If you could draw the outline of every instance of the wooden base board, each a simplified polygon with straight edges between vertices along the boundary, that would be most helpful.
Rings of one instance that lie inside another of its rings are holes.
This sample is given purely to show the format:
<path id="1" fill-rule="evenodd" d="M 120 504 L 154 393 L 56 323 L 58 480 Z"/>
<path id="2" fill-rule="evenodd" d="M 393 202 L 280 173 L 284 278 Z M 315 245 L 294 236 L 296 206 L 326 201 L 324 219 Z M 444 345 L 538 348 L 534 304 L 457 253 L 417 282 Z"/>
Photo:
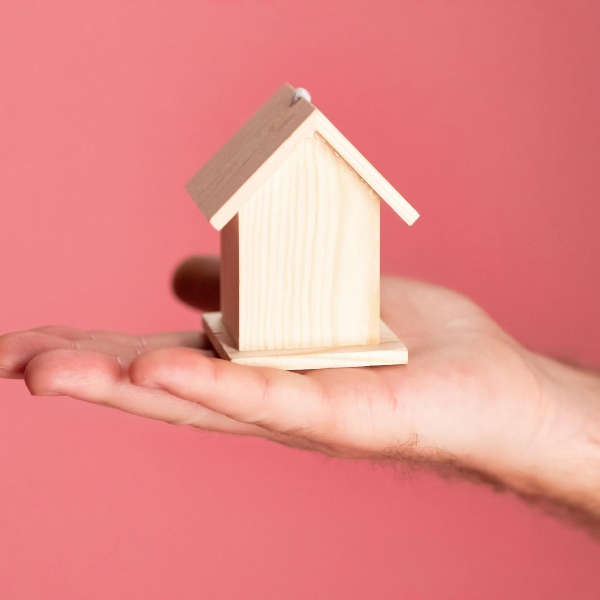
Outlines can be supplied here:
<path id="1" fill-rule="evenodd" d="M 315 349 L 303 349 L 256 351 L 238 351 L 223 324 L 220 311 L 203 314 L 203 325 L 205 333 L 220 357 L 241 365 L 269 367 L 287 370 L 310 370 L 315 369 L 406 364 L 408 360 L 408 351 L 406 347 L 384 323 L 380 321 L 380 343 L 376 345 L 355 346 Z"/>

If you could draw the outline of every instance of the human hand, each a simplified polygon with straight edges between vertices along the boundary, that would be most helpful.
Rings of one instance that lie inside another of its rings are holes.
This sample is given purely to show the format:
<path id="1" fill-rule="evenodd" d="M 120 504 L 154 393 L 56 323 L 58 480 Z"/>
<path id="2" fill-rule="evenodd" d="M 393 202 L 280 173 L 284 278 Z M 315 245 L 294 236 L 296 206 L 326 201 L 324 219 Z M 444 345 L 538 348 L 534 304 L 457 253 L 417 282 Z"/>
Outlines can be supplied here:
<path id="1" fill-rule="evenodd" d="M 213 431 L 261 437 L 298 448 L 309 449 L 344 458 L 396 459 L 434 466 L 515 489 L 523 495 L 544 497 L 600 516 L 599 443 L 600 385 L 597 378 L 530 352 L 517 343 L 472 302 L 455 292 L 410 279 L 383 277 L 381 289 L 381 317 L 410 349 L 409 365 L 310 371 L 299 373 L 241 366 L 214 358 L 200 333 L 161 333 L 142 337 L 110 332 L 85 332 L 63 327 L 47 327 L 0 336 L 0 377 L 23 377 L 33 395 L 65 395 L 172 423 Z M 203 311 L 218 309 L 218 264 L 214 259 L 196 258 L 185 262 L 176 273 L 174 287 L 180 298 Z"/>

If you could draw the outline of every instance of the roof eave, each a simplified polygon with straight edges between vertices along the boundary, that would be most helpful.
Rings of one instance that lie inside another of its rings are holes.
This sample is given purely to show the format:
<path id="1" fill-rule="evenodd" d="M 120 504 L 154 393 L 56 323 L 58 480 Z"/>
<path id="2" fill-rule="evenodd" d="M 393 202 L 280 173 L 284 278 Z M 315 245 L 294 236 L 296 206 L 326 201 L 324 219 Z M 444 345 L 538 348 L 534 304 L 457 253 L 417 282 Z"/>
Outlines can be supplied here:
<path id="1" fill-rule="evenodd" d="M 410 226 L 421 216 L 408 202 L 371 164 L 320 111 L 315 110 L 314 118 L 315 126 L 315 132 L 322 136 L 325 140 L 340 156 L 372 189 L 384 201 Z"/>
<path id="2" fill-rule="evenodd" d="M 315 131 L 314 119 L 315 119 L 316 108 L 279 146 L 249 178 L 245 180 L 231 196 L 209 219 L 210 224 L 219 231 L 239 212 L 243 205 L 275 172 L 279 167 L 294 151 L 300 143 Z M 299 102 L 308 102 L 300 98 Z"/>

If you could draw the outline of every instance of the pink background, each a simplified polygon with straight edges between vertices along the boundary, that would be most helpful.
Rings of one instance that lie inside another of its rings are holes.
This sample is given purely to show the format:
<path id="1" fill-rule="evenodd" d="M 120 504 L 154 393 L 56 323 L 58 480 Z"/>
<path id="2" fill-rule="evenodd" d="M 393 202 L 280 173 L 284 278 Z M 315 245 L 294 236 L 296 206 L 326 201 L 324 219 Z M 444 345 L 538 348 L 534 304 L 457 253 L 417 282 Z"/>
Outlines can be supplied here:
<path id="1" fill-rule="evenodd" d="M 438 282 L 471 295 L 524 344 L 593 365 L 600 364 L 599 273 L 600 165 L 600 6 L 596 1 L 422 2 L 313 2 L 33 2 L 0 0 L 0 261 L 2 276 L 0 330 L 5 331 L 52 323 L 140 332 L 198 327 L 198 315 L 175 302 L 167 282 L 178 260 L 196 252 L 216 252 L 218 239 L 184 191 L 185 181 L 283 81 L 309 88 L 316 104 L 423 214 L 411 230 L 387 209 L 383 213 L 383 269 Z M 5 598 L 350 598 L 488 598 L 599 598 L 600 550 L 585 534 L 554 521 L 505 494 L 389 467 L 332 460 L 248 439 L 232 439 L 157 423 L 63 398 L 31 398 L 20 382 L 0 381 L 0 597 Z"/>

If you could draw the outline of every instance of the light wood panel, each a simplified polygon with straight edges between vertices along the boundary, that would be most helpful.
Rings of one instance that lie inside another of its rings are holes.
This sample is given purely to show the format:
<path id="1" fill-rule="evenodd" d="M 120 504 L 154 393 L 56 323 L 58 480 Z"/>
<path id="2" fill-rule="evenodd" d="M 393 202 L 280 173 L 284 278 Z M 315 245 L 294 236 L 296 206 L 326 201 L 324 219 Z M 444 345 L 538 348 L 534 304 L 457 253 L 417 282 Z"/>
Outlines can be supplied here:
<path id="1" fill-rule="evenodd" d="M 408 349 L 384 323 L 380 321 L 380 342 L 374 345 L 364 346 L 295 350 L 263 351 L 239 351 L 222 323 L 221 312 L 205 313 L 203 317 L 203 329 L 220 357 L 241 365 L 267 367 L 298 371 L 327 368 L 374 366 L 406 364 L 408 360 Z"/>
<path id="2" fill-rule="evenodd" d="M 239 305 L 240 297 L 239 293 L 240 285 L 239 262 L 239 220 L 236 215 L 221 231 L 221 245 L 220 258 L 221 264 L 220 291 L 220 306 L 223 317 L 223 321 L 236 345 L 239 343 Z"/>
<path id="3" fill-rule="evenodd" d="M 367 183 L 408 225 L 412 225 L 418 218 L 419 214 L 404 198 L 347 139 L 320 111 L 316 110 L 311 121 L 311 125 L 330 145 Z"/>
<path id="4" fill-rule="evenodd" d="M 419 214 L 321 112 L 303 98 L 292 105 L 291 101 L 296 89 L 286 83 L 256 113 L 198 172 L 188 183 L 186 188 L 202 212 L 216 229 L 221 230 L 238 212 L 244 204 L 279 168 L 289 157 L 306 137 L 318 132 L 330 145 L 391 208 L 410 225 L 418 218 Z"/>
<path id="5" fill-rule="evenodd" d="M 243 203 L 277 168 L 294 148 L 312 129 L 307 120 L 315 110 L 314 106 L 304 98 L 292 105 L 291 102 L 295 88 L 285 83 L 258 111 L 195 175 L 188 183 L 186 188 L 205 216 L 216 229 L 220 230 L 236 214 Z"/>
<path id="6" fill-rule="evenodd" d="M 331 148 L 319 135 L 312 135 L 297 146 L 296 150 L 242 207 L 239 213 L 239 321 L 237 330 L 226 323 L 234 336 L 239 333 L 239 350 L 288 349 L 377 344 L 379 340 L 379 197 Z"/>

